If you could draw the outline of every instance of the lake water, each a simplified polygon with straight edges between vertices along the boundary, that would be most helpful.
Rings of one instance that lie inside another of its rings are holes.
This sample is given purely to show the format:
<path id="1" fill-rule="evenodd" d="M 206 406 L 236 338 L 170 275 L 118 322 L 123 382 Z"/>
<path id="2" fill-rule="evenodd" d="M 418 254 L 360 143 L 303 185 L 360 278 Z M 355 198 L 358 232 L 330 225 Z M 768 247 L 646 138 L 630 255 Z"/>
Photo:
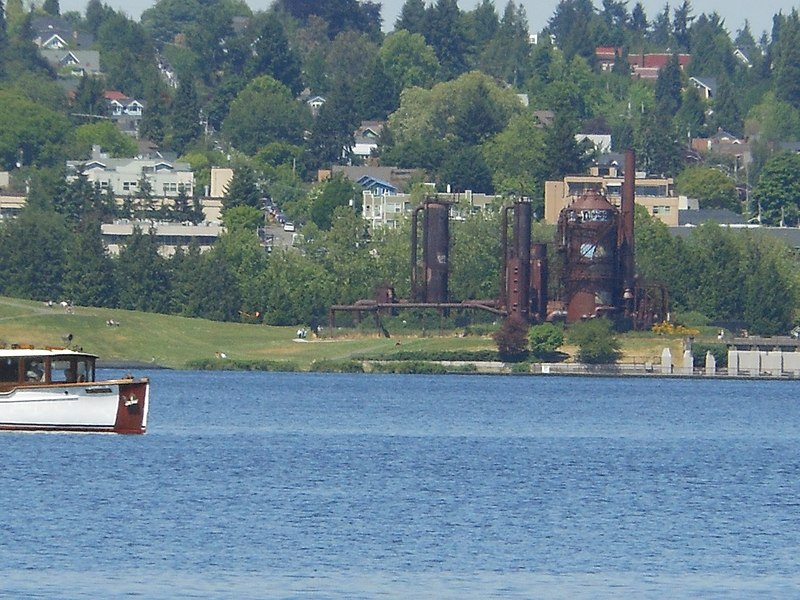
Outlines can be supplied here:
<path id="1" fill-rule="evenodd" d="M 0 596 L 19 598 L 707 598 L 799 597 L 800 593 L 800 412 L 796 382 L 615 378 L 354 375 L 153 371 L 152 394 L 149 431 L 143 436 L 4 433 L 0 436 L 3 490 L 0 496 Z"/>

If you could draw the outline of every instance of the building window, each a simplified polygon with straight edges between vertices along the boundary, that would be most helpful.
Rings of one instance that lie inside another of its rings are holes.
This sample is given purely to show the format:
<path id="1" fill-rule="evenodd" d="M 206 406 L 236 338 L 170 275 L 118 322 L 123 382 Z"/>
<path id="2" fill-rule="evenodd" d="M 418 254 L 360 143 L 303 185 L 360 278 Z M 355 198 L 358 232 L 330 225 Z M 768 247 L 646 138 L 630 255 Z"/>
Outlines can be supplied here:
<path id="1" fill-rule="evenodd" d="M 127 181 L 123 182 L 123 191 L 128 191 L 136 188 L 137 186 L 137 182 L 133 181 Z"/>

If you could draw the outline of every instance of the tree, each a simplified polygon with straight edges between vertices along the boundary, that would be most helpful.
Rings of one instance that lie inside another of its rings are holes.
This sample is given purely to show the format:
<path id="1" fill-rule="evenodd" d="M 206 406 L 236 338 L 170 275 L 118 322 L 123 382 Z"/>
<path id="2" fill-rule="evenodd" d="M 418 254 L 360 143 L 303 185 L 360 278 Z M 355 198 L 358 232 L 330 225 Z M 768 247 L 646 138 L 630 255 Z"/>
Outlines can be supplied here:
<path id="1" fill-rule="evenodd" d="M 183 153 L 189 144 L 200 136 L 202 129 L 200 122 L 200 110 L 194 81 L 189 78 L 180 80 L 171 109 L 171 147 L 179 154 Z"/>
<path id="2" fill-rule="evenodd" d="M 448 80 L 457 77 L 466 71 L 469 63 L 467 39 L 461 12 L 456 0 L 437 0 L 427 15 L 426 40 L 433 47 L 441 67 L 441 79 Z"/>
<path id="3" fill-rule="evenodd" d="M 601 318 L 582 321 L 572 324 L 568 331 L 568 338 L 571 343 L 578 346 L 577 358 L 580 362 L 588 364 L 612 364 L 617 362 L 621 356 L 619 339 L 614 335 L 612 323 L 607 319 Z"/>
<path id="4" fill-rule="evenodd" d="M 714 100 L 714 109 L 713 120 L 717 128 L 727 131 L 737 136 L 743 135 L 744 131 L 744 125 L 739 107 L 738 95 L 729 79 L 724 74 L 719 78 L 718 85 L 717 94 Z"/>
<path id="5" fill-rule="evenodd" d="M 220 253 L 213 249 L 202 257 L 194 274 L 194 281 L 184 309 L 186 313 L 196 317 L 218 321 L 231 321 L 238 320 L 241 306 L 241 298 L 237 281 L 224 258 Z"/>
<path id="6" fill-rule="evenodd" d="M 81 78 L 76 89 L 73 104 L 74 111 L 83 115 L 102 116 L 107 116 L 108 110 L 107 104 L 103 95 L 104 87 L 102 80 L 96 76 L 86 76 Z"/>
<path id="7" fill-rule="evenodd" d="M 546 154 L 544 145 L 545 135 L 536 118 L 530 111 L 512 117 L 505 129 L 483 144 L 482 149 L 486 162 L 492 173 L 493 187 L 497 193 L 512 193 L 517 196 L 527 196 L 537 200 L 543 200 L 543 182 L 546 178 L 544 167 Z"/>
<path id="8" fill-rule="evenodd" d="M 67 136 L 69 123 L 64 116 L 27 99 L 17 92 L 9 89 L 0 89 L 0 168 L 7 170 L 17 165 L 45 165 L 62 164 L 63 156 L 62 146 Z"/>
<path id="9" fill-rule="evenodd" d="M 678 136 L 674 130 L 671 121 L 662 118 L 657 111 L 648 111 L 643 116 L 640 124 L 635 134 L 635 146 L 638 162 L 641 168 L 649 173 L 670 176 L 675 175 L 680 169 L 682 158 L 682 145 L 678 140 Z"/>
<path id="10" fill-rule="evenodd" d="M 745 286 L 741 293 L 744 307 L 743 317 L 753 333 L 763 335 L 785 335 L 793 326 L 794 311 L 800 298 L 796 270 L 796 262 L 787 246 L 775 244 L 775 240 L 762 236 L 747 236 L 745 241 L 743 269 L 747 274 Z"/>
<path id="11" fill-rule="evenodd" d="M 452 191 L 463 191 L 470 190 L 480 193 L 493 193 L 492 173 L 488 166 L 480 149 L 474 145 L 455 143 L 450 145 L 448 151 L 439 168 L 439 183 L 441 188 L 449 187 Z"/>
<path id="12" fill-rule="evenodd" d="M 776 154 L 767 161 L 762 170 L 757 184 L 754 189 L 752 195 L 759 208 L 758 213 L 761 223 L 769 225 L 783 225 L 796 226 L 800 217 L 800 155 L 792 152 L 783 152 Z"/>
<path id="13" fill-rule="evenodd" d="M 681 106 L 682 96 L 682 89 L 681 72 L 677 54 L 673 54 L 668 62 L 659 72 L 657 77 L 655 90 L 656 110 L 662 115 L 671 118 L 675 116 Z"/>
<path id="14" fill-rule="evenodd" d="M 684 0 L 680 6 L 674 9 L 673 18 L 673 37 L 676 43 L 678 49 L 685 52 L 690 50 L 690 35 L 689 30 L 691 21 L 695 18 L 691 14 L 691 6 L 689 0 Z"/>
<path id="15" fill-rule="evenodd" d="M 277 13 L 270 12 L 266 15 L 258 36 L 253 45 L 252 53 L 247 70 L 251 78 L 263 75 L 269 75 L 287 87 L 293 95 L 297 95 L 302 89 L 301 68 L 299 59 L 296 53 L 291 49 L 286 31 Z"/>
<path id="16" fill-rule="evenodd" d="M 104 247 L 99 222 L 83 224 L 68 240 L 65 250 L 66 261 L 63 284 L 63 294 L 76 304 L 84 306 L 111 307 L 115 306 L 117 301 L 114 280 L 114 266 Z"/>
<path id="17" fill-rule="evenodd" d="M 591 157 L 586 151 L 586 147 L 576 142 L 575 137 L 577 130 L 577 123 L 571 115 L 565 112 L 557 112 L 553 123 L 546 129 L 544 145 L 546 150 L 545 171 L 548 179 L 562 179 L 564 175 L 583 173 L 588 166 Z"/>
<path id="18" fill-rule="evenodd" d="M 100 146 L 103 151 L 116 158 L 121 157 L 134 157 L 138 153 L 138 148 L 133 138 L 123 133 L 112 122 L 105 120 L 97 122 L 81 125 L 74 129 L 74 140 L 70 145 L 69 156 L 74 159 L 87 159 L 91 157 L 91 153 L 94 146 Z"/>
<path id="19" fill-rule="evenodd" d="M 794 9 L 791 14 L 786 16 L 780 15 L 775 18 L 778 26 L 778 36 L 771 49 L 773 53 L 774 87 L 777 98 L 788 103 L 796 108 L 800 108 L 800 17 Z"/>
<path id="20" fill-rule="evenodd" d="M 41 300 L 48 300 L 62 297 L 62 286 L 64 278 L 66 257 L 65 246 L 68 235 L 64 217 L 53 212 L 40 210 L 33 208 L 25 208 L 16 219 L 4 221 L 0 233 L 0 290 L 3 295 Z"/>
<path id="21" fill-rule="evenodd" d="M 548 29 L 555 36 L 557 45 L 563 53 L 565 60 L 569 61 L 576 55 L 581 56 L 588 60 L 593 59 L 596 44 L 592 31 L 592 23 L 597 17 L 591 0 L 560 0 L 553 15 L 548 22 Z"/>
<path id="22" fill-rule="evenodd" d="M 452 251 L 450 255 L 450 272 L 449 289 L 451 297 L 461 300 L 496 298 L 499 292 L 499 276 L 502 252 L 499 233 L 500 225 L 499 211 L 482 211 L 474 214 L 468 213 L 464 221 L 454 222 L 451 227 L 452 237 Z M 406 237 L 406 248 L 408 245 L 408 237 Z"/>
<path id="23" fill-rule="evenodd" d="M 249 166 L 243 165 L 236 169 L 230 182 L 226 185 L 222 202 L 223 209 L 226 211 L 237 206 L 244 206 L 258 209 L 262 208 L 261 204 L 261 195 L 255 173 Z"/>
<path id="24" fill-rule="evenodd" d="M 718 169 L 704 166 L 688 167 L 678 175 L 675 180 L 676 190 L 681 194 L 699 200 L 701 209 L 726 209 L 736 212 L 741 212 L 741 207 L 734 181 L 727 175 Z"/>
<path id="25" fill-rule="evenodd" d="M 338 207 L 347 207 L 356 203 L 357 192 L 353 183 L 341 174 L 336 174 L 322 184 L 312 196 L 311 219 L 320 230 L 329 230 L 333 222 L 334 211 Z"/>
<path id="26" fill-rule="evenodd" d="M 420 33 L 412 33 L 402 29 L 387 36 L 379 52 L 386 74 L 398 91 L 414 86 L 429 88 L 434 82 L 439 63 L 433 48 L 425 43 L 425 39 Z"/>
<path id="27" fill-rule="evenodd" d="M 397 32 L 404 30 L 412 34 L 424 34 L 427 29 L 427 20 L 428 16 L 425 4 L 425 0 L 406 0 L 403 5 L 394 26 L 394 31 Z"/>
<path id="28" fill-rule="evenodd" d="M 47 14 L 53 16 L 60 16 L 60 11 L 59 0 L 44 0 L 42 6 L 42 10 Z"/>
<path id="29" fill-rule="evenodd" d="M 528 348 L 528 335 L 529 325 L 523 320 L 518 318 L 510 317 L 505 319 L 500 329 L 496 331 L 493 337 L 498 349 L 498 354 L 502 361 L 517 361 L 522 360 L 527 356 Z"/>
<path id="30" fill-rule="evenodd" d="M 349 161 L 352 157 L 352 150 L 355 144 L 354 133 L 355 129 L 358 125 L 358 119 L 355 113 L 352 101 L 352 89 L 347 80 L 341 80 L 332 92 L 320 110 L 313 124 L 311 136 L 308 142 L 309 149 L 315 164 L 321 167 L 327 167 L 331 164 L 338 164 Z"/>
<path id="31" fill-rule="evenodd" d="M 687 138 L 697 137 L 699 133 L 703 130 L 705 123 L 705 108 L 704 103 L 700 96 L 699 90 L 694 86 L 688 86 L 683 95 L 679 110 L 675 116 L 675 123 L 679 133 L 687 131 Z"/>
<path id="32" fill-rule="evenodd" d="M 143 233 L 139 227 L 135 227 L 125 246 L 121 249 L 115 263 L 114 277 L 120 309 L 165 313 L 170 311 L 170 283 L 168 267 L 164 259 L 158 254 L 158 243 L 154 235 Z"/>
<path id="33" fill-rule="evenodd" d="M 222 132 L 236 148 L 250 155 L 254 154 L 264 145 L 277 141 L 301 144 L 309 114 L 305 108 L 294 100 L 289 89 L 269 76 L 261 76 L 251 81 L 236 97 L 230 105 L 230 110 L 222 125 Z"/>

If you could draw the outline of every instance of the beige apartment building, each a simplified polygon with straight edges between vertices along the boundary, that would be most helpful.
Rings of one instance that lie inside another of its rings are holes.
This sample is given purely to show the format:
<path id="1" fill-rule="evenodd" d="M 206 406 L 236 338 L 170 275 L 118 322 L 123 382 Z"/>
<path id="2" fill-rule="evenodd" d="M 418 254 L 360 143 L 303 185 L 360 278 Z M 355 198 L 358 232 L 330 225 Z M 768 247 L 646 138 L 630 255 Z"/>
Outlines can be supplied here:
<path id="1" fill-rule="evenodd" d="M 545 223 L 556 224 L 561 210 L 574 200 L 590 189 L 603 193 L 612 205 L 620 206 L 623 177 L 619 172 L 613 170 L 607 175 L 592 174 L 588 175 L 570 175 L 559 181 L 545 181 Z M 679 197 L 674 194 L 673 178 L 650 178 L 637 175 L 635 193 L 635 203 L 645 207 L 650 215 L 673 227 L 680 225 L 678 215 L 680 210 L 695 208 L 686 197 Z"/>

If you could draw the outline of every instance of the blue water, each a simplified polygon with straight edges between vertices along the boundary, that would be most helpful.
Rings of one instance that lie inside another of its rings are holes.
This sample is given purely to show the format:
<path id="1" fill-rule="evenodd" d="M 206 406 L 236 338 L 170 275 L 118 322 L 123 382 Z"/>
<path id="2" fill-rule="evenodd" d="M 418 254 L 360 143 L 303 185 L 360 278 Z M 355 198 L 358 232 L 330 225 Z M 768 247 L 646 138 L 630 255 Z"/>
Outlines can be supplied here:
<path id="1" fill-rule="evenodd" d="M 0 597 L 29 598 L 739 598 L 800 596 L 800 415 L 796 383 L 782 382 L 540 377 L 420 376 L 180 372 L 154 371 L 148 434 L 138 436 L 3 433 L 0 437 L 3 488 L 0 494 Z"/>

